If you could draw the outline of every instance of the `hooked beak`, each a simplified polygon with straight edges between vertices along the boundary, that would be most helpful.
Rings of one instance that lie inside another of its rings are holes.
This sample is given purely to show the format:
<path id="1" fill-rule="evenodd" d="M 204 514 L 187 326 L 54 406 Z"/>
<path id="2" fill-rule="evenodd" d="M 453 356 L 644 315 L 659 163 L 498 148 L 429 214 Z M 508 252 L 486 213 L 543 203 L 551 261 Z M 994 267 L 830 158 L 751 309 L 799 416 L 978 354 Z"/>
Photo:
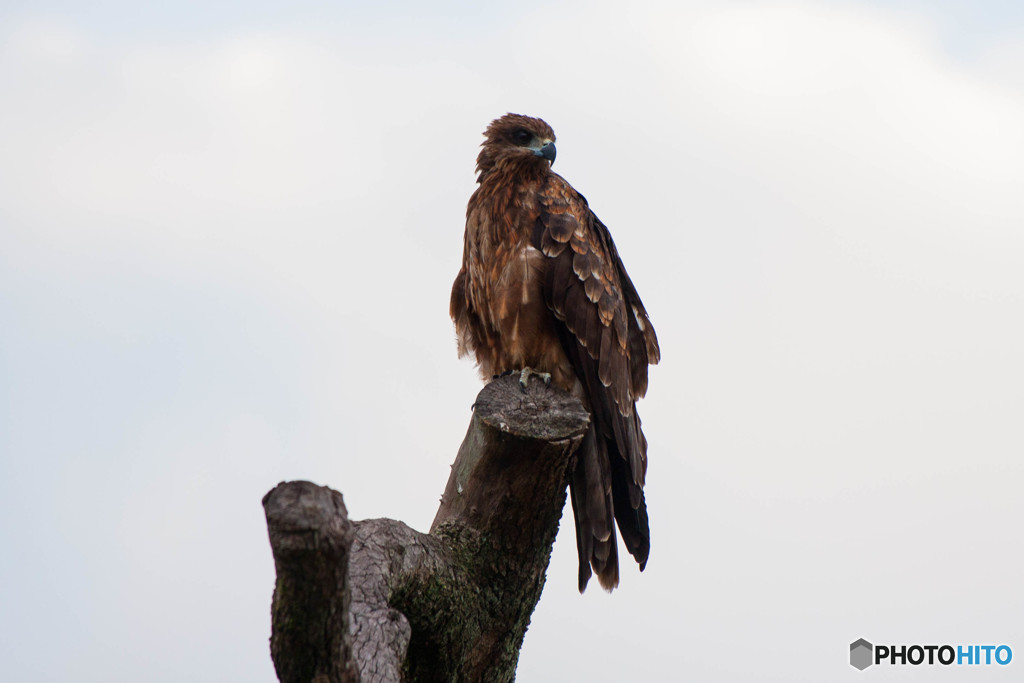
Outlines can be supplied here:
<path id="1" fill-rule="evenodd" d="M 554 163 L 556 156 L 556 148 L 554 142 L 547 142 L 538 149 L 534 150 L 534 154 L 547 160 L 552 164 Z"/>

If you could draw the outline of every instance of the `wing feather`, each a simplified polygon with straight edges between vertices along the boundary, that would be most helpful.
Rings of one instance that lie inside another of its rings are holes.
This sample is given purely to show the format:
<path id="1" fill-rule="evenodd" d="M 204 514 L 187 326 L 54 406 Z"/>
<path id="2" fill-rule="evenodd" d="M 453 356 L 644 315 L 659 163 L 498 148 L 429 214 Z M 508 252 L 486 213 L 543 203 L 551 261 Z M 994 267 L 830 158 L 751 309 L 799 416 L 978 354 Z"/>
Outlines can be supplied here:
<path id="1" fill-rule="evenodd" d="M 647 365 L 658 361 L 660 352 L 654 330 L 632 282 L 628 278 L 607 228 L 590 210 L 584 198 L 553 173 L 539 195 L 540 212 L 533 243 L 549 258 L 544 289 L 545 301 L 561 325 L 557 325 L 565 352 L 583 388 L 594 421 L 592 442 L 589 435 L 580 448 L 579 461 L 573 475 L 572 499 L 577 518 L 577 542 L 581 560 L 580 577 L 581 591 L 590 575 L 586 557 L 606 589 L 617 582 L 617 567 L 611 568 L 614 546 L 611 521 L 614 517 L 628 550 L 644 567 L 649 550 L 649 533 L 643 489 L 646 471 L 646 445 L 634 403 L 647 389 Z"/>

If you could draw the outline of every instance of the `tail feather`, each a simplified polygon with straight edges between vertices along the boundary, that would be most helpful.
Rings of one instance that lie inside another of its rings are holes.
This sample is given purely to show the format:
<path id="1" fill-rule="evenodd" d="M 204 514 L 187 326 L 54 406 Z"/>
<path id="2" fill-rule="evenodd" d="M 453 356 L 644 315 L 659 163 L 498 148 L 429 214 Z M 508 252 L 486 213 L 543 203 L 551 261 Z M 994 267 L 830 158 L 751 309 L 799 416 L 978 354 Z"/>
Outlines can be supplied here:
<path id="1" fill-rule="evenodd" d="M 627 550 L 639 564 L 641 572 L 645 568 L 650 548 L 650 536 L 646 504 L 642 488 L 633 482 L 624 459 L 617 457 L 611 459 L 612 479 L 612 494 L 615 518 Z M 638 500 L 634 507 L 633 500 Z"/>
<path id="2" fill-rule="evenodd" d="M 574 514 L 579 562 L 579 592 L 584 591 L 592 575 L 596 573 L 601 587 L 610 591 L 618 585 L 619 571 L 615 527 L 617 523 L 627 549 L 644 570 L 649 552 L 649 531 L 646 507 L 641 487 L 634 481 L 626 461 L 617 451 L 614 440 L 602 439 L 591 426 L 579 447 L 570 481 L 570 496 Z M 639 505 L 634 507 L 631 499 L 639 495 Z"/>
<path id="3" fill-rule="evenodd" d="M 583 491 L 584 487 L 577 483 L 576 471 L 574 472 L 570 484 L 570 498 L 572 505 L 574 517 L 579 564 L 578 579 L 578 590 L 582 595 L 592 575 L 590 559 L 592 555 L 593 537 L 588 531 L 589 527 L 585 511 L 586 507 L 580 501 L 578 491 Z"/>

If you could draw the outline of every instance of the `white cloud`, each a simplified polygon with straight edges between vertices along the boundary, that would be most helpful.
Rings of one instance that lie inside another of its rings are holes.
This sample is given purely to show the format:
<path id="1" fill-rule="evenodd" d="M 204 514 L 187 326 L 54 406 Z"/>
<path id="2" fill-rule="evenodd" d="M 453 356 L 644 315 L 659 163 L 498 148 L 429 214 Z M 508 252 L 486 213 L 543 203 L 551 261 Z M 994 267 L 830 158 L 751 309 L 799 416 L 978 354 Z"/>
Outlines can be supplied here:
<path id="1" fill-rule="evenodd" d="M 86 52 L 88 47 L 85 37 L 73 24 L 53 16 L 45 17 L 41 16 L 17 22 L 5 37 L 5 51 L 7 59 L 33 61 L 54 64 L 67 64 L 82 58 Z"/>

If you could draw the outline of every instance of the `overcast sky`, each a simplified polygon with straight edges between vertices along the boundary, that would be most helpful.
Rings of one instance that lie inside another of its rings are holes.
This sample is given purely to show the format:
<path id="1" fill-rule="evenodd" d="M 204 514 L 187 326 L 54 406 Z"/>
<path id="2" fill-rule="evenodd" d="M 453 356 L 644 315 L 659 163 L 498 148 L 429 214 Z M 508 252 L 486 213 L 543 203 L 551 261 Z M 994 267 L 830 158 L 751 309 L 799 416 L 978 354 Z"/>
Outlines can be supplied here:
<path id="1" fill-rule="evenodd" d="M 750 2 L 483 4 L 462 2 L 357 5 L 302 2 L 38 3 L 7 1 L 0 8 L 0 666 L 5 682 L 274 681 L 268 645 L 274 572 L 260 500 L 281 479 L 308 479 L 340 490 L 354 519 L 385 516 L 428 528 L 481 385 L 471 362 L 458 361 L 447 299 L 461 259 L 464 214 L 482 129 L 506 111 L 543 117 L 559 135 L 557 166 L 610 228 L 660 337 L 663 357 L 640 409 L 650 444 L 648 486 L 653 551 L 644 575 L 627 565 L 618 591 L 577 593 L 571 514 L 563 526 L 520 660 L 519 680 L 902 680 L 914 673 L 897 668 L 857 672 L 847 662 L 849 643 L 1009 644 L 1023 667 L 1024 366 L 1024 4 L 1012 2 Z M 994 671 L 956 669 L 956 680 L 993 680 Z"/>

